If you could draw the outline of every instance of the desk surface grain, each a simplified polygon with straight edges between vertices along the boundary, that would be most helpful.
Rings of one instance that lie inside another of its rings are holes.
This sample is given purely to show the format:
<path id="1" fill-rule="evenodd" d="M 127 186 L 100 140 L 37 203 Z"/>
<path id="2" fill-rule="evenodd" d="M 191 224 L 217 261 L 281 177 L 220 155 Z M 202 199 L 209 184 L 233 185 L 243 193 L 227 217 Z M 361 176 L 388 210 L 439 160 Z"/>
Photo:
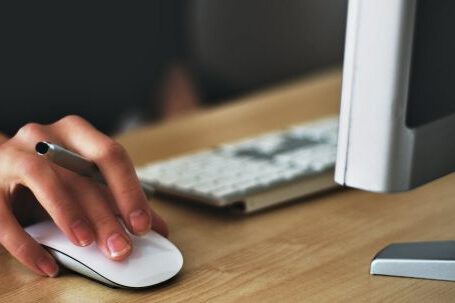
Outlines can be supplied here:
<path id="1" fill-rule="evenodd" d="M 449 176 L 407 193 L 388 195 L 381 195 L 353 190 L 339 190 L 302 201 L 295 202 L 249 216 L 239 216 L 173 199 L 152 199 L 151 203 L 169 222 L 171 232 L 170 239 L 182 250 L 185 261 L 183 269 L 176 278 L 160 286 L 140 291 L 115 290 L 82 278 L 74 274 L 65 273 L 57 279 L 42 278 L 30 273 L 1 249 L 0 302 L 268 302 L 417 302 L 452 302 L 455 298 L 455 283 L 448 282 L 369 276 L 369 262 L 377 251 L 390 242 L 452 239 L 455 233 L 455 176 Z M 210 109 L 188 117 L 144 128 L 120 137 L 119 141 L 126 146 L 137 165 L 214 145 L 219 143 L 283 127 L 336 112 L 338 108 L 340 84 L 339 72 L 329 72 L 297 83 L 250 96 L 221 108 Z"/>

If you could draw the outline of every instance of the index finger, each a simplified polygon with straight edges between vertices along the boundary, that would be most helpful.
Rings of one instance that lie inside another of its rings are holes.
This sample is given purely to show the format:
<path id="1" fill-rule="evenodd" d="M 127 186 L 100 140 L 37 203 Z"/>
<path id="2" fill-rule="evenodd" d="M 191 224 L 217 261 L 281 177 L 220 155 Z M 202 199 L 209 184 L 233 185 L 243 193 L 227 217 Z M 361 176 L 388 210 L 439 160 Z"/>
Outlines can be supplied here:
<path id="1" fill-rule="evenodd" d="M 109 137 L 97 130 L 85 120 L 76 116 L 67 116 L 54 124 L 55 131 L 59 136 L 60 141 L 68 148 L 95 162 L 104 177 L 119 210 L 126 225 L 131 232 L 137 235 L 143 234 L 149 231 L 152 226 L 155 230 L 166 235 L 167 233 L 167 228 L 163 220 L 155 213 L 150 208 L 145 194 L 141 188 L 140 183 L 133 165 L 124 148 L 118 143 Z"/>

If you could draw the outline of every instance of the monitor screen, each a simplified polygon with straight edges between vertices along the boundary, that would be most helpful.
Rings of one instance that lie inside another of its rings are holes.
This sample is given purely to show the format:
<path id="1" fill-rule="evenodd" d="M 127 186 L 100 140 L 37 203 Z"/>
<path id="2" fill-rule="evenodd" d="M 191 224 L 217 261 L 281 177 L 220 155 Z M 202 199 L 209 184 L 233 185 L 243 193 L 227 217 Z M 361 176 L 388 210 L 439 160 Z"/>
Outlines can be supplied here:
<path id="1" fill-rule="evenodd" d="M 455 73 L 455 39 L 453 39 L 453 29 L 455 29 L 455 18 L 453 18 L 455 10 L 455 1 L 431 1 L 421 0 L 417 2 L 411 73 L 407 110 L 406 125 L 411 128 L 418 127 L 455 113 L 455 91 L 454 87 Z"/>

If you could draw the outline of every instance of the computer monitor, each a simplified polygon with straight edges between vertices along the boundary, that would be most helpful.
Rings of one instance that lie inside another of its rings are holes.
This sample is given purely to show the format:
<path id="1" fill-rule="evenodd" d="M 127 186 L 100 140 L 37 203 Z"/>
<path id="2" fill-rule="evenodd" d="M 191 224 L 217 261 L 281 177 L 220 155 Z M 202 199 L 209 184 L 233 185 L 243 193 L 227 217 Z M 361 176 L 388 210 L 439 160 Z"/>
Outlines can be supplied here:
<path id="1" fill-rule="evenodd" d="M 385 0 L 377 1 L 351 0 L 349 4 L 343 75 L 340 121 L 335 179 L 338 183 L 356 188 L 378 192 L 392 192 L 405 191 L 455 171 L 455 41 L 452 34 L 455 30 L 455 1 L 401 0 Z M 390 245 L 380 252 L 372 262 L 371 270 L 372 274 L 380 274 L 450 280 L 455 280 L 455 241 Z"/>

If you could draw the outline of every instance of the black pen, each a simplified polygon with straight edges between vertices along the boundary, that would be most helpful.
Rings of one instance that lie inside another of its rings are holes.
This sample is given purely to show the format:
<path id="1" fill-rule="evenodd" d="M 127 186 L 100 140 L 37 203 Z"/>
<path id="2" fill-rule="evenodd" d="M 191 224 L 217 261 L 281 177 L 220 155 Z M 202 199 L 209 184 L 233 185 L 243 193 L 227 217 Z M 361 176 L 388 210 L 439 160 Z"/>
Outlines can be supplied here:
<path id="1" fill-rule="evenodd" d="M 102 184 L 106 185 L 105 180 L 95 163 L 81 156 L 58 145 L 43 141 L 36 143 L 35 150 L 38 155 L 42 156 L 57 165 L 78 174 L 92 179 Z M 141 187 L 148 196 L 154 192 L 153 188 L 149 185 L 141 181 Z"/>

